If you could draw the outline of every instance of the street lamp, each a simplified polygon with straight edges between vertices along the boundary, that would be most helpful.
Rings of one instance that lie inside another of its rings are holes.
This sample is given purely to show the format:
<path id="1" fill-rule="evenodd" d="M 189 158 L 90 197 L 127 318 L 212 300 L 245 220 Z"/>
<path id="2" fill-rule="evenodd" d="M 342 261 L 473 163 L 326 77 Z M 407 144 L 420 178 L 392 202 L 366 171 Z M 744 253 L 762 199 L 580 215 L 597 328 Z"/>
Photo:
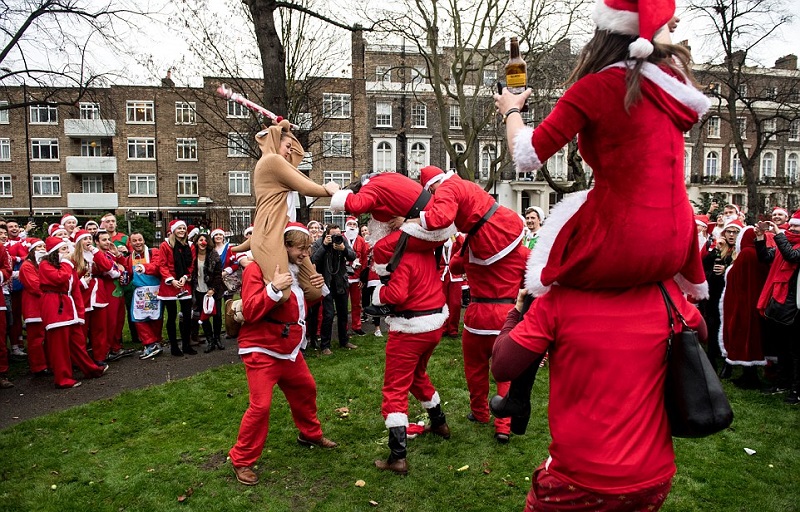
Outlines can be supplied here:
<path id="1" fill-rule="evenodd" d="M 29 221 L 32 221 L 34 213 L 32 204 L 33 190 L 31 167 L 30 145 L 28 112 L 26 112 L 27 92 L 27 86 L 25 78 L 21 77 L 23 93 L 22 105 L 25 130 L 25 144 L 26 164 L 29 195 L 28 194 L 29 216 Z M 10 68 L 4 67 L 0 69 L 0 70 L 11 75 L 13 73 Z"/>

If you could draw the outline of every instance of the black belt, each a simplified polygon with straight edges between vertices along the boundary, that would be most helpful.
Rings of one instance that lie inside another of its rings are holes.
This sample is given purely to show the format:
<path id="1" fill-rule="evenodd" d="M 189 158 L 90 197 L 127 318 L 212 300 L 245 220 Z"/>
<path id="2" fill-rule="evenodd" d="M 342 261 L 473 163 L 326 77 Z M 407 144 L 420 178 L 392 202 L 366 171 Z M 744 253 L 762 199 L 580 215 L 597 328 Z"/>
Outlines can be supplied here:
<path id="1" fill-rule="evenodd" d="M 403 311 L 396 311 L 391 314 L 391 316 L 404 318 L 409 319 L 417 317 L 424 316 L 441 313 L 444 309 L 440 307 L 435 309 L 419 311 L 409 311 L 411 310 Z"/>
<path id="2" fill-rule="evenodd" d="M 468 246 L 470 239 L 492 216 L 499 208 L 499 203 L 495 202 L 492 206 L 482 217 L 470 230 L 466 236 L 460 252 L 460 256 L 463 256 Z"/>
<path id="3" fill-rule="evenodd" d="M 268 317 L 264 317 L 264 320 L 270 323 L 284 325 L 284 328 L 281 333 L 281 337 L 288 338 L 289 334 L 289 330 L 291 325 L 304 325 L 300 321 L 296 322 L 284 322 L 273 319 Z"/>
<path id="4" fill-rule="evenodd" d="M 512 304 L 516 303 L 516 298 L 491 298 L 471 297 L 471 302 L 478 303 L 503 304 Z"/>
<path id="5" fill-rule="evenodd" d="M 69 296 L 69 292 L 67 292 L 45 291 L 41 293 L 48 294 L 54 294 L 64 296 Z M 63 311 L 63 300 L 59 299 L 59 303 L 58 314 L 59 316 Z"/>
<path id="6" fill-rule="evenodd" d="M 429 202 L 432 196 L 432 195 L 428 190 L 422 189 L 420 194 L 411 208 L 405 216 L 406 219 L 412 219 L 420 217 L 420 213 L 423 209 Z"/>

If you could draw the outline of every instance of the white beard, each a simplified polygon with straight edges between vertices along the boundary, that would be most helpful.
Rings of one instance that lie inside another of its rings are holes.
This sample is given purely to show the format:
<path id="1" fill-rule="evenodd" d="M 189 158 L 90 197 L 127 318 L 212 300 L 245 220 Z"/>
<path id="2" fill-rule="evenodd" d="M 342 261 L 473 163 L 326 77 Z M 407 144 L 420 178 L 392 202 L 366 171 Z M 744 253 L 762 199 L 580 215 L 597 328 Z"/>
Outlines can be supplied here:
<path id="1" fill-rule="evenodd" d="M 344 233 L 346 237 L 351 243 L 352 245 L 352 241 L 358 236 L 359 229 L 357 227 L 353 228 L 349 227 L 346 227 Z"/>

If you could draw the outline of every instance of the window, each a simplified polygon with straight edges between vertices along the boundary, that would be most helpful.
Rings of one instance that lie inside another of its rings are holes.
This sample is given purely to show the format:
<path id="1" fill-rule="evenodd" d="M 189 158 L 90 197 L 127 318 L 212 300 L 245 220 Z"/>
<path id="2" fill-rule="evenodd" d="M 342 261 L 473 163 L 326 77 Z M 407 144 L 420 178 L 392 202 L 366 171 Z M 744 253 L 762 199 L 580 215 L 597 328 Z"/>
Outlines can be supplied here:
<path id="1" fill-rule="evenodd" d="M 197 139 L 193 138 L 177 138 L 177 161 L 186 160 L 196 161 L 198 158 L 198 148 Z"/>
<path id="2" fill-rule="evenodd" d="M 198 196 L 199 182 L 197 174 L 179 174 L 177 177 L 177 196 Z"/>
<path id="3" fill-rule="evenodd" d="M 344 227 L 347 214 L 343 212 L 332 212 L 329 210 L 325 210 L 323 215 L 324 215 L 323 222 L 327 225 L 335 224 L 341 227 Z"/>
<path id="4" fill-rule="evenodd" d="M 4 110 L 0 110 L 0 124 L 9 124 L 9 111 L 6 109 L 2 109 Z M 0 101 L 0 107 L 4 107 L 8 106 L 8 102 L 6 101 Z"/>
<path id="5" fill-rule="evenodd" d="M 252 211 L 249 209 L 231 209 L 229 213 L 229 220 L 230 218 L 229 229 L 235 234 L 243 233 L 246 228 L 252 225 Z"/>
<path id="6" fill-rule="evenodd" d="M 413 141 L 409 143 L 408 158 L 408 177 L 415 180 L 419 178 L 421 169 L 429 164 L 428 148 L 426 143 L 418 141 Z"/>
<path id="7" fill-rule="evenodd" d="M 797 153 L 788 153 L 786 161 L 785 174 L 790 184 L 796 183 L 798 178 L 798 166 L 800 159 Z"/>
<path id="8" fill-rule="evenodd" d="M 248 171 L 233 171 L 229 173 L 229 195 L 251 195 L 250 172 Z"/>
<path id="9" fill-rule="evenodd" d="M 481 149 L 480 168 L 480 179 L 484 181 L 488 181 L 493 161 L 497 155 L 497 151 L 495 145 L 487 144 Z"/>
<path id="10" fill-rule="evenodd" d="M 411 114 L 411 128 L 423 128 L 427 127 L 427 106 L 423 103 L 416 103 L 412 105 Z"/>
<path id="11" fill-rule="evenodd" d="M 746 117 L 741 116 L 736 118 L 736 127 L 739 134 L 742 139 L 746 139 L 747 121 Z"/>
<path id="12" fill-rule="evenodd" d="M 770 152 L 763 152 L 761 159 L 761 178 L 767 178 L 775 176 L 775 157 L 774 153 Z"/>
<path id="13" fill-rule="evenodd" d="M 461 125 L 460 106 L 458 105 L 449 105 L 449 129 L 461 129 Z"/>
<path id="14" fill-rule="evenodd" d="M 489 87 L 493 87 L 497 81 L 497 70 L 491 69 L 483 69 L 483 85 Z"/>
<path id="15" fill-rule="evenodd" d="M 740 180 L 743 176 L 743 169 L 739 155 L 738 151 L 734 148 L 731 152 L 731 165 L 730 174 L 733 179 Z"/>
<path id="16" fill-rule="evenodd" d="M 156 174 L 131 174 L 129 177 L 129 197 L 156 197 L 157 193 Z"/>
<path id="17" fill-rule="evenodd" d="M 426 83 L 426 78 L 425 80 L 426 72 L 426 68 L 421 66 L 417 66 L 411 69 L 412 77 L 411 83 L 415 85 L 422 84 Z"/>
<path id="18" fill-rule="evenodd" d="M 196 106 L 195 102 L 175 102 L 176 124 L 196 124 Z"/>
<path id="19" fill-rule="evenodd" d="M 349 118 L 351 115 L 351 98 L 349 94 L 327 93 L 323 93 L 323 115 L 328 118 Z"/>
<path id="20" fill-rule="evenodd" d="M 154 123 L 154 103 L 151 101 L 126 101 L 126 117 L 127 123 L 151 124 Z"/>
<path id="21" fill-rule="evenodd" d="M 59 160 L 59 144 L 57 139 L 31 139 L 31 160 Z"/>
<path id="22" fill-rule="evenodd" d="M 392 106 L 391 102 L 376 102 L 376 127 L 392 127 Z"/>
<path id="23" fill-rule="evenodd" d="M 374 158 L 374 171 L 395 171 L 395 158 L 393 145 L 391 142 L 383 140 L 376 144 Z"/>
<path id="24" fill-rule="evenodd" d="M 0 175 L 0 197 L 12 197 L 12 179 L 11 175 Z"/>
<path id="25" fill-rule="evenodd" d="M 10 161 L 11 157 L 10 148 L 11 150 L 10 142 L 10 138 L 0 138 L 0 161 Z"/>
<path id="26" fill-rule="evenodd" d="M 244 134 L 233 132 L 229 132 L 227 139 L 227 157 L 248 157 L 248 145 Z"/>
<path id="27" fill-rule="evenodd" d="M 458 155 L 462 155 L 465 151 L 465 145 L 460 142 L 453 142 L 452 145 L 454 152 Z M 457 170 L 456 160 L 451 158 L 449 152 L 447 154 L 448 170 L 455 171 Z"/>
<path id="28" fill-rule="evenodd" d="M 33 181 L 33 196 L 38 197 L 47 196 L 56 197 L 60 197 L 61 193 L 60 184 L 60 175 L 35 175 L 32 177 Z"/>
<path id="29" fill-rule="evenodd" d="M 747 84 L 739 84 L 737 91 L 740 98 L 747 98 L 748 92 L 748 88 Z"/>
<path id="30" fill-rule="evenodd" d="M 81 102 L 79 105 L 79 119 L 94 120 L 101 119 L 100 114 L 100 107 L 98 103 L 88 103 Z"/>
<path id="31" fill-rule="evenodd" d="M 103 193 L 103 182 L 102 175 L 93 175 L 89 174 L 87 175 L 83 175 L 81 181 L 81 192 L 88 194 L 94 194 Z"/>
<path id="32" fill-rule="evenodd" d="M 774 136 L 774 134 L 777 130 L 777 126 L 776 119 L 767 119 L 763 120 L 762 125 L 762 131 L 765 137 L 769 137 L 770 135 Z"/>
<path id="33" fill-rule="evenodd" d="M 391 83 L 392 79 L 391 72 L 391 66 L 376 66 L 376 81 L 380 83 Z"/>
<path id="34" fill-rule="evenodd" d="M 155 159 L 155 138 L 127 138 L 128 152 L 128 160 L 151 160 Z"/>
<path id="35" fill-rule="evenodd" d="M 719 94 L 720 92 L 720 84 L 715 82 L 711 82 L 707 87 L 707 91 L 712 94 Z"/>
<path id="36" fill-rule="evenodd" d="M 549 172 L 552 178 L 559 181 L 565 181 L 567 178 L 567 170 L 565 154 L 565 150 L 562 148 L 553 155 L 547 162 Z"/>
<path id="37" fill-rule="evenodd" d="M 351 157 L 351 133 L 327 132 L 323 132 L 323 157 Z"/>
<path id="38" fill-rule="evenodd" d="M 249 116 L 249 112 L 247 108 L 240 104 L 232 100 L 228 100 L 227 105 L 227 118 L 246 118 Z"/>
<path id="39" fill-rule="evenodd" d="M 790 123 L 789 127 L 788 136 L 789 141 L 800 141 L 800 119 L 796 119 Z"/>
<path id="40" fill-rule="evenodd" d="M 707 130 L 708 138 L 720 138 L 720 118 L 717 116 L 713 116 L 708 119 L 708 125 Z"/>
<path id="41" fill-rule="evenodd" d="M 705 161 L 704 176 L 709 177 L 719 177 L 719 153 L 715 151 L 707 151 Z"/>
<path id="42" fill-rule="evenodd" d="M 768 99 L 772 100 L 776 100 L 778 96 L 778 88 L 773 86 L 766 87 L 765 94 L 765 95 Z"/>
<path id="43" fill-rule="evenodd" d="M 58 116 L 57 107 L 53 105 L 46 105 L 34 105 L 30 106 L 30 124 L 58 124 Z"/>
<path id="44" fill-rule="evenodd" d="M 685 183 L 690 183 L 691 179 L 691 161 L 692 149 L 688 147 L 684 151 L 684 177 Z"/>
<path id="45" fill-rule="evenodd" d="M 331 181 L 335 182 L 342 188 L 346 187 L 352 180 L 352 176 L 350 171 L 323 171 L 323 179 L 324 183 Z"/>
<path id="46" fill-rule="evenodd" d="M 94 157 L 101 156 L 101 149 L 99 145 L 94 140 L 82 139 L 81 142 L 81 156 L 90 157 Z"/>
<path id="47" fill-rule="evenodd" d="M 296 114 L 295 119 L 296 124 L 298 125 L 300 130 L 308 131 L 312 130 L 313 122 L 312 114 L 308 112 L 300 112 Z"/>

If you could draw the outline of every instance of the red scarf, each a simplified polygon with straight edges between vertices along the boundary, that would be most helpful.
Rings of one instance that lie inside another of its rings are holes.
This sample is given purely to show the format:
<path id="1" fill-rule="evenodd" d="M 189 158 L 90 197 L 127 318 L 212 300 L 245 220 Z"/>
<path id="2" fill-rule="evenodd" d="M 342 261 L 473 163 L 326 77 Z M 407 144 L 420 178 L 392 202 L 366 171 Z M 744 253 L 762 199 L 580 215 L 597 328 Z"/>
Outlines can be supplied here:
<path id="1" fill-rule="evenodd" d="M 766 283 L 759 298 L 758 304 L 758 308 L 763 314 L 771 297 L 781 304 L 784 304 L 787 298 L 789 288 L 788 285 L 791 278 L 799 265 L 796 263 L 791 263 L 786 261 L 780 251 L 776 247 L 776 253 L 769 272 Z M 783 233 L 794 249 L 800 249 L 800 234 L 796 234 L 787 230 Z"/>

